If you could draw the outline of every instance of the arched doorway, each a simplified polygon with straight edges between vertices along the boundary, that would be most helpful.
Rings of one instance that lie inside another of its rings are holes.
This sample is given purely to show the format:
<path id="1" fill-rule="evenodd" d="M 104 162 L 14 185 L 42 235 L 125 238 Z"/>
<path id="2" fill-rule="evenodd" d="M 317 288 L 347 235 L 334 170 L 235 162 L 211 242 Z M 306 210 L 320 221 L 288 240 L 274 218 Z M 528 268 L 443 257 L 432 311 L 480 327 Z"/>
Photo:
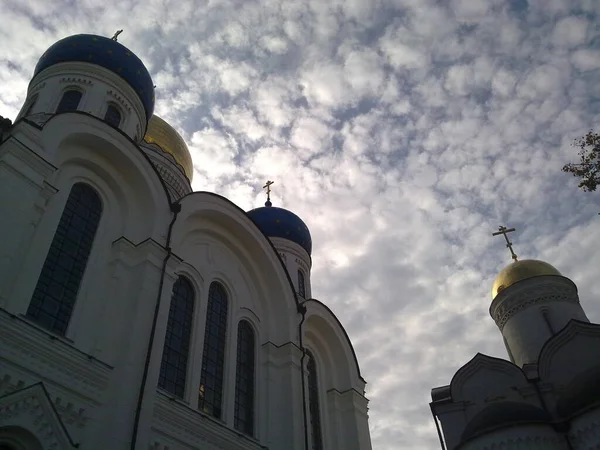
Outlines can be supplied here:
<path id="1" fill-rule="evenodd" d="M 0 450 L 43 450 L 43 448 L 39 441 L 34 434 L 21 427 L 13 426 L 7 427 L 0 427 Z"/>

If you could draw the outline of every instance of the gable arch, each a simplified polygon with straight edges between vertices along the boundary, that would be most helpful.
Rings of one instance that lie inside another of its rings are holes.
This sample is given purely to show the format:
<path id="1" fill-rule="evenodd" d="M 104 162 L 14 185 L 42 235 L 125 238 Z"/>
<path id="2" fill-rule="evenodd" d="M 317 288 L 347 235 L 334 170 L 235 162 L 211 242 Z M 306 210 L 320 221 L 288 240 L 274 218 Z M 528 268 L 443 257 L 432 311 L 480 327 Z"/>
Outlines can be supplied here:
<path id="1" fill-rule="evenodd" d="M 326 366 L 325 373 L 327 378 L 322 380 L 326 385 L 326 390 L 335 389 L 342 391 L 353 389 L 362 394 L 366 383 L 361 374 L 357 357 L 349 337 L 339 320 L 329 308 L 317 299 L 309 299 L 303 303 L 307 309 L 306 318 L 303 325 L 304 343 L 306 347 L 312 351 L 317 360 Z"/>
<path id="2" fill-rule="evenodd" d="M 58 168 L 51 181 L 58 189 L 68 176 L 75 176 L 79 170 L 88 171 L 88 177 L 103 180 L 114 193 L 119 202 L 119 209 L 124 218 L 122 233 L 135 243 L 150 237 L 158 241 L 164 233 L 171 215 L 169 209 L 170 198 L 163 182 L 155 168 L 144 153 L 127 136 L 96 118 L 84 114 L 71 113 L 53 116 L 42 128 L 43 156 Z"/>
<path id="3" fill-rule="evenodd" d="M 204 267 L 210 278 L 226 275 L 225 284 L 229 289 L 234 289 L 232 298 L 245 294 L 234 290 L 238 288 L 230 277 L 233 270 L 240 273 L 254 291 L 258 303 L 256 312 L 260 317 L 264 327 L 264 339 L 279 344 L 296 340 L 294 333 L 296 322 L 296 300 L 290 279 L 285 268 L 273 246 L 241 209 L 228 200 L 215 194 L 204 192 L 195 192 L 180 199 L 181 211 L 173 228 L 172 241 L 173 252 L 183 260 L 195 266 L 201 271 L 200 267 Z M 212 261 L 211 241 L 215 250 L 222 245 L 231 255 L 232 261 Z"/>
<path id="4" fill-rule="evenodd" d="M 503 359 L 492 357 L 478 352 L 473 358 L 459 369 L 452 378 L 450 385 L 451 397 L 455 402 L 463 400 L 476 402 L 481 399 L 498 395 L 506 395 L 507 392 L 514 393 L 515 386 L 528 386 L 528 381 L 524 373 L 521 368 L 510 362 Z M 515 400 L 519 400 L 518 396 L 514 394 Z M 480 380 L 489 380 L 483 384 Z"/>
<path id="5" fill-rule="evenodd" d="M 559 331 L 544 344 L 540 351 L 538 359 L 538 368 L 540 379 L 558 384 L 569 384 L 574 373 L 581 373 L 591 368 L 590 361 L 598 361 L 600 357 L 600 325 L 576 320 L 571 320 Z M 559 370 L 562 367 L 572 367 L 570 371 Z"/>

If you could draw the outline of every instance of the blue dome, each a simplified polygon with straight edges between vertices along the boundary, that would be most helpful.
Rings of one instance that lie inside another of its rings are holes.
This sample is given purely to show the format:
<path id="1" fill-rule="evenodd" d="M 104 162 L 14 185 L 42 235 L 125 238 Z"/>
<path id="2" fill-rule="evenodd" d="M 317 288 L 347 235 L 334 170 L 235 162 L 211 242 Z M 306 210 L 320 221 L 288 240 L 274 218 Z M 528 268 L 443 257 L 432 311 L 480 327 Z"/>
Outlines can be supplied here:
<path id="1" fill-rule="evenodd" d="M 266 236 L 273 237 L 284 238 L 296 243 L 306 250 L 309 255 L 311 255 L 312 247 L 312 241 L 310 233 L 305 223 L 295 214 L 285 209 L 271 206 L 267 206 L 254 209 L 246 213 L 250 218 Z"/>
<path id="2" fill-rule="evenodd" d="M 65 38 L 57 42 L 49 48 L 39 60 L 34 71 L 34 77 L 45 69 L 53 65 L 64 62 L 85 62 L 98 65 L 113 72 L 123 78 L 135 91 L 144 105 L 147 121 L 152 117 L 154 106 L 154 85 L 149 73 L 140 59 L 128 49 L 116 41 L 102 36 L 82 34 Z"/>

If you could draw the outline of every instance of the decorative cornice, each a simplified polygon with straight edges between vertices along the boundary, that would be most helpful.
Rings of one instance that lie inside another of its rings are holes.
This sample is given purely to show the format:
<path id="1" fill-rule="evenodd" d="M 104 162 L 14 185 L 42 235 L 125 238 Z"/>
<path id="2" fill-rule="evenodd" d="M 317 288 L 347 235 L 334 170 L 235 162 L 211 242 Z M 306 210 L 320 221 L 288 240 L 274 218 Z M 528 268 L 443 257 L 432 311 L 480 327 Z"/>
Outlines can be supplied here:
<path id="1" fill-rule="evenodd" d="M 108 385 L 110 374 L 113 368 L 73 347 L 69 342 L 35 326 L 24 319 L 0 310 L 0 353 L 9 361 L 18 362 L 18 366 L 34 373 L 39 373 L 63 386 L 74 394 L 87 399 L 93 403 L 97 403 Z"/>
<path id="2" fill-rule="evenodd" d="M 62 83 L 70 84 L 74 83 L 84 85 L 93 86 L 93 82 L 91 80 L 81 77 L 74 77 L 70 76 L 72 77 L 64 77 L 60 78 L 59 82 Z"/>
<path id="3" fill-rule="evenodd" d="M 549 284 L 547 281 L 541 284 L 536 280 L 525 280 L 525 282 L 532 281 L 536 282 L 525 287 L 509 289 L 504 290 L 495 298 L 490 307 L 490 314 L 501 331 L 507 322 L 511 318 L 517 313 L 533 305 L 563 302 L 579 304 L 579 300 L 576 289 L 570 280 L 564 278 L 569 284 L 561 282 Z M 560 279 L 562 277 L 551 277 Z"/>
<path id="4" fill-rule="evenodd" d="M 207 447 L 223 450 L 267 450 L 259 442 L 243 434 L 229 428 L 224 424 L 201 412 L 193 409 L 180 402 L 171 400 L 163 393 L 157 390 L 153 414 L 154 418 L 152 428 L 164 435 L 169 436 L 189 445 L 202 448 Z"/>
<path id="5" fill-rule="evenodd" d="M 595 413 L 597 420 L 586 421 L 589 423 L 581 423 L 588 417 L 583 417 L 572 421 L 572 426 L 569 433 L 569 437 L 572 443 L 577 447 L 574 448 L 586 448 L 595 449 L 600 448 L 599 444 L 600 442 L 600 423 L 598 411 L 595 411 L 590 414 Z"/>
<path id="6" fill-rule="evenodd" d="M 524 449 L 533 450 L 559 450 L 565 448 L 564 439 L 557 434 L 556 436 L 527 436 L 498 439 L 486 444 L 489 440 L 487 436 L 479 437 L 464 442 L 457 446 L 454 450 L 495 450 L 499 449 L 508 450 L 520 450 Z M 525 435 L 528 432 L 524 429 L 523 431 Z M 482 442 L 477 442 L 481 439 Z"/>
<path id="7" fill-rule="evenodd" d="M 31 88 L 30 89 L 28 93 L 28 98 L 29 98 L 34 94 L 38 92 L 46 86 L 46 81 L 38 83 L 33 87 Z"/>
<path id="8" fill-rule="evenodd" d="M 107 95 L 113 99 L 114 101 L 120 105 L 129 112 L 133 111 L 129 104 L 119 93 L 114 91 L 113 89 L 109 89 L 108 91 L 107 89 Z"/>
<path id="9" fill-rule="evenodd" d="M 29 82 L 38 81 L 40 82 L 57 78 L 62 74 L 68 73 L 73 75 L 60 77 L 61 82 L 68 79 L 79 80 L 86 80 L 88 84 L 92 84 L 96 81 L 102 82 L 112 86 L 123 93 L 132 103 L 131 107 L 140 118 L 145 118 L 146 113 L 142 102 L 133 88 L 122 78 L 118 75 L 107 69 L 98 65 L 79 62 L 65 62 L 56 64 L 45 69 Z M 142 125 L 144 134 L 146 128 L 147 122 L 143 121 Z"/>

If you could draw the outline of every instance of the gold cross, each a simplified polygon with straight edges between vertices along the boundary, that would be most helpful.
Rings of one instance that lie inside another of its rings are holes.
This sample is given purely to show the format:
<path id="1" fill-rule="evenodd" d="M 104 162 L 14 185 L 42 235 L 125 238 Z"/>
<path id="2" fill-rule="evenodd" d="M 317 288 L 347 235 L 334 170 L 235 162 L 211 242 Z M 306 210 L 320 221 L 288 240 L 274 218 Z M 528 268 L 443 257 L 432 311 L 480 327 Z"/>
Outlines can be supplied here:
<path id="1" fill-rule="evenodd" d="M 266 188 L 267 190 L 267 201 L 270 201 L 270 194 L 271 190 L 270 186 L 275 183 L 272 181 L 268 180 L 263 188 L 263 189 Z"/>
<path id="2" fill-rule="evenodd" d="M 512 248 L 512 244 L 509 240 L 506 234 L 512 232 L 517 231 L 513 228 L 507 229 L 507 228 L 503 226 L 499 226 L 499 231 L 497 232 L 492 233 L 492 236 L 496 236 L 502 234 L 504 237 L 506 241 L 506 247 L 510 249 L 512 259 L 517 262 L 517 256 L 514 252 Z"/>
<path id="3" fill-rule="evenodd" d="M 120 30 L 119 30 L 115 33 L 111 39 L 115 41 L 117 41 L 118 36 L 123 32 L 123 29 L 122 29 Z"/>

